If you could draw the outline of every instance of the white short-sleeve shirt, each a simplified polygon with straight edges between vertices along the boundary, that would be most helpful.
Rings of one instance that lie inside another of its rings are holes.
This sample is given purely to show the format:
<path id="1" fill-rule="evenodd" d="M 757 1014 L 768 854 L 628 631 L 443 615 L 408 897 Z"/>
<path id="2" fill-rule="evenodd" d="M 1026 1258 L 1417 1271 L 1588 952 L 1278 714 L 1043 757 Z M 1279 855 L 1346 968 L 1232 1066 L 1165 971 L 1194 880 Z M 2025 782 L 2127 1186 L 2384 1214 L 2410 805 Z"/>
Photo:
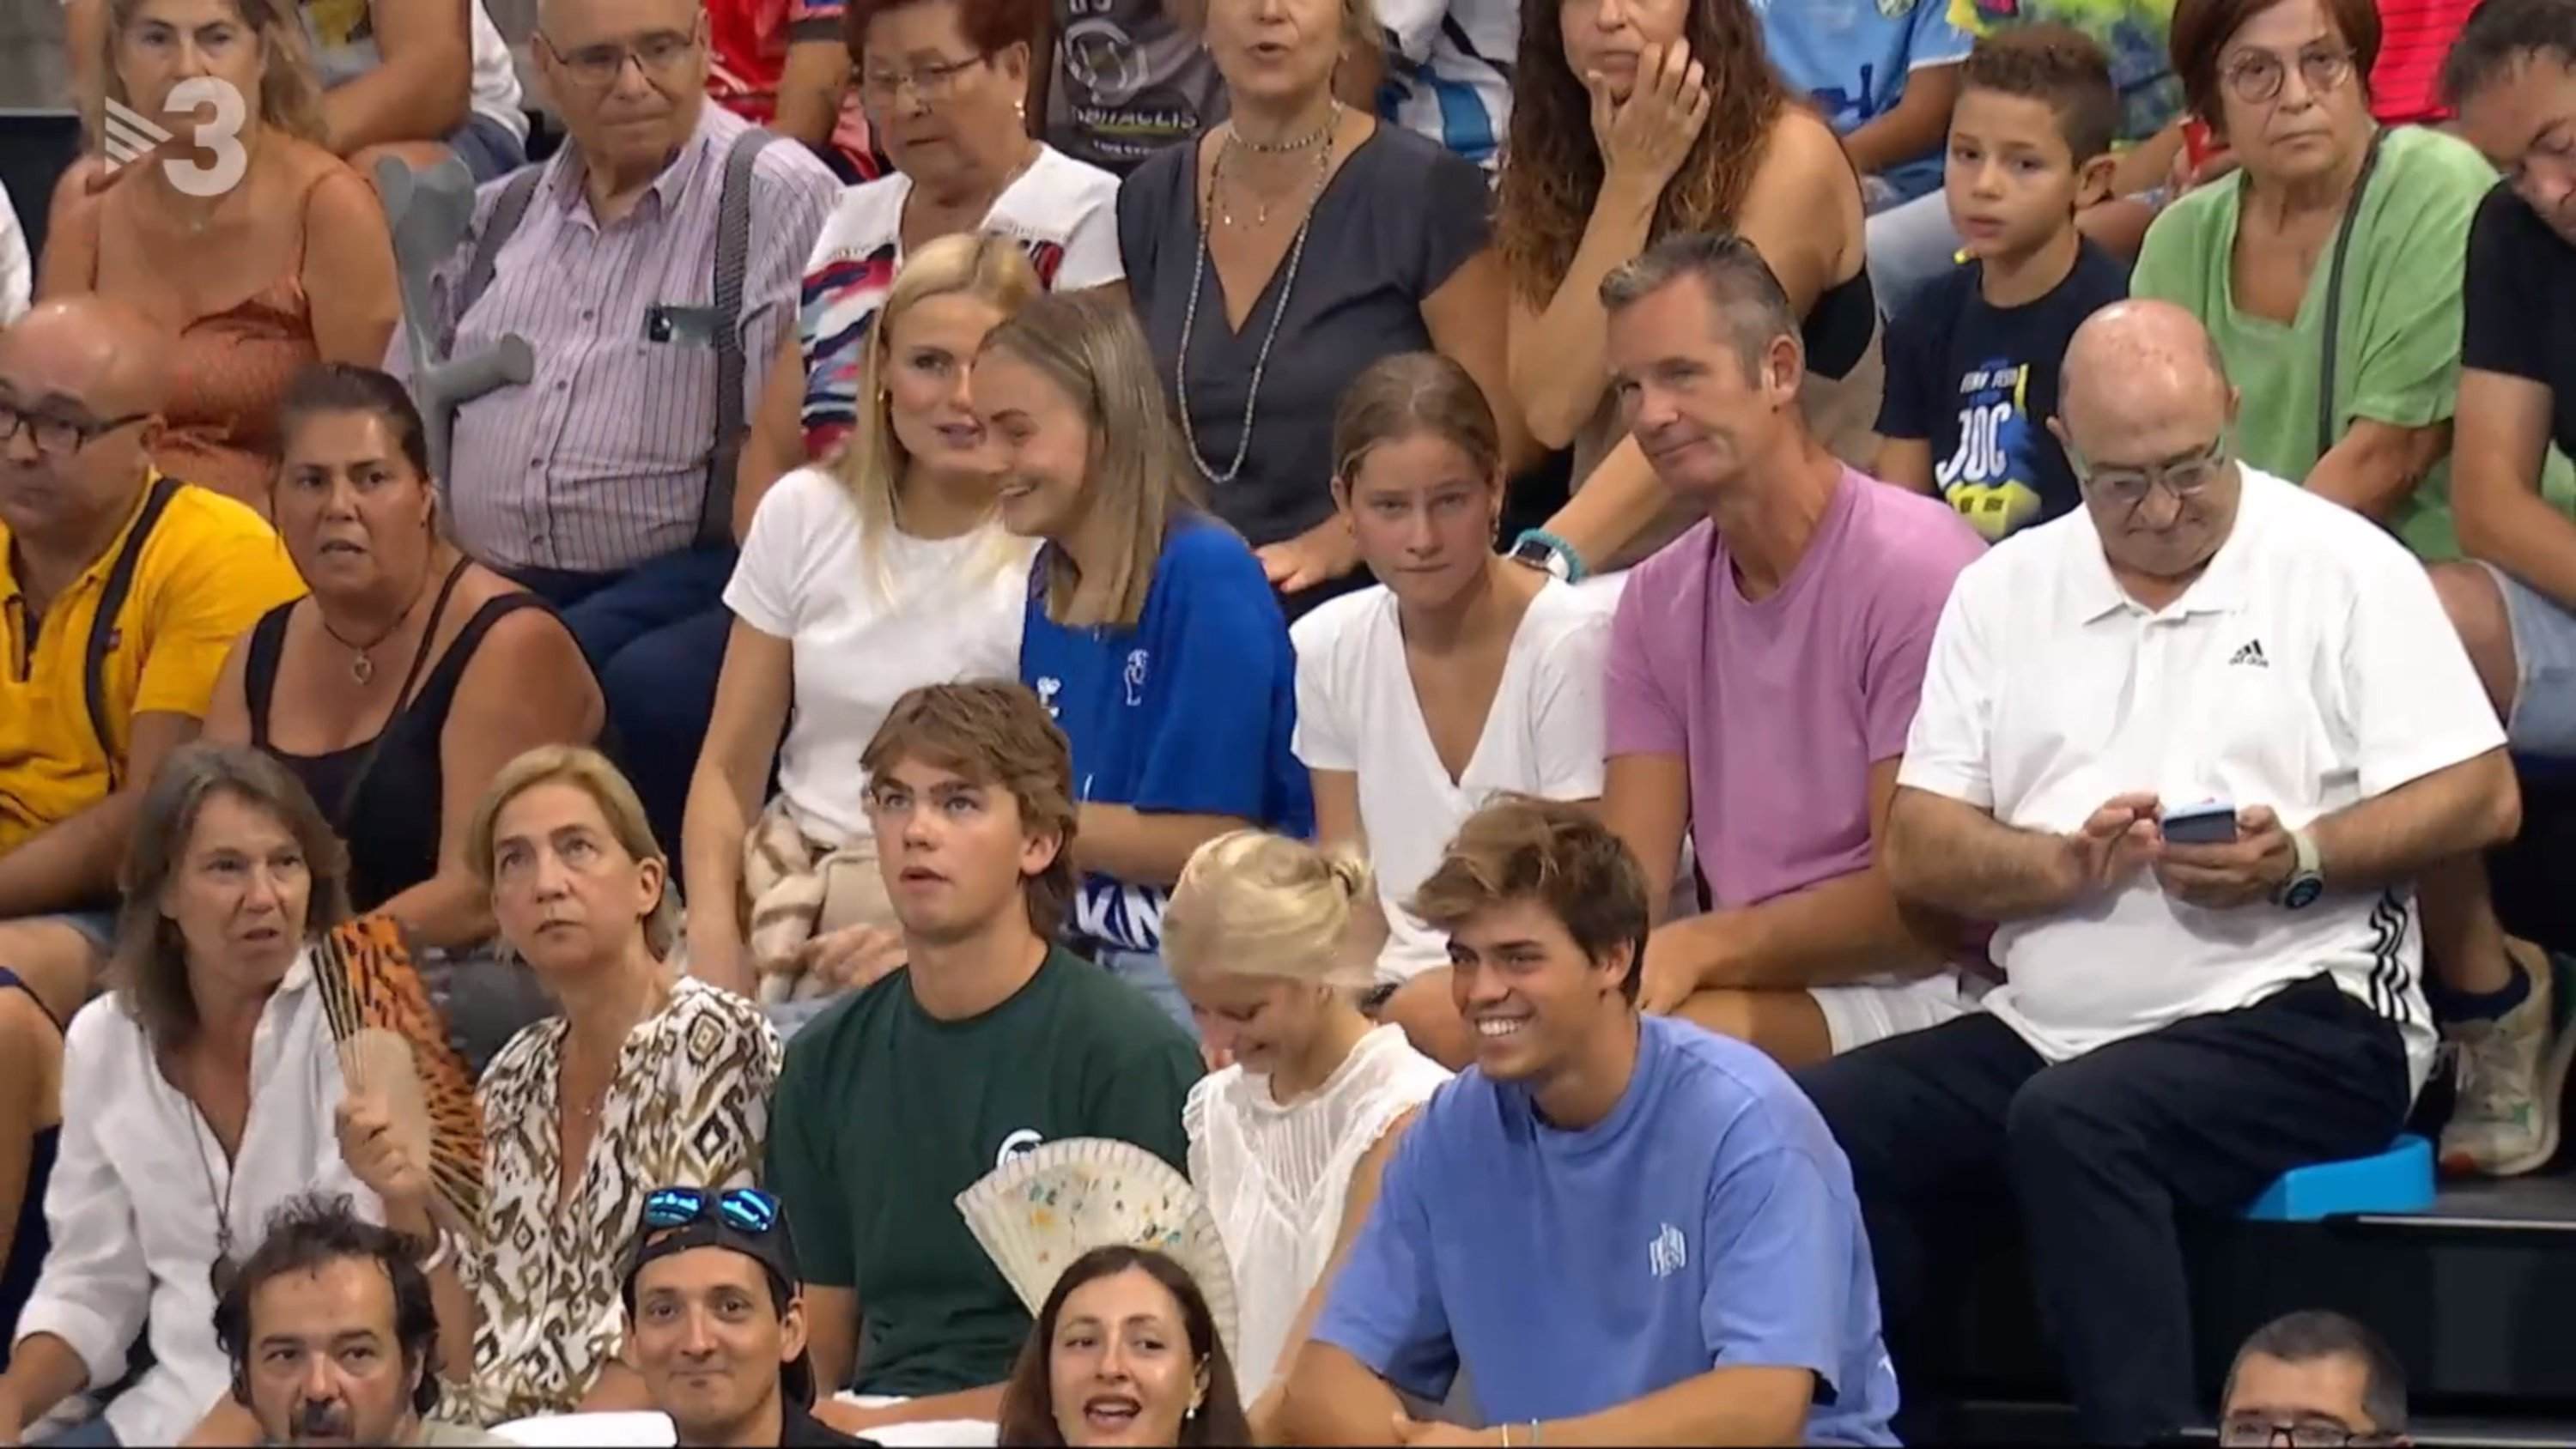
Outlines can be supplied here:
<path id="1" fill-rule="evenodd" d="M 1602 598 L 1551 580 L 1533 597 L 1515 631 L 1482 734 L 1462 775 L 1453 782 L 1434 747 L 1409 671 L 1395 597 L 1381 586 L 1333 599 L 1300 619 L 1290 632 L 1297 656 L 1298 714 L 1292 749 L 1309 770 L 1355 773 L 1361 820 L 1391 930 L 1377 971 L 1382 982 L 1399 981 L 1447 961 L 1447 939 L 1403 910 L 1401 904 L 1428 875 L 1461 822 L 1497 792 L 1517 792 L 1564 800 L 1595 799 L 1602 791 L 1604 714 L 1602 682 L 1611 615 Z"/>
<path id="2" fill-rule="evenodd" d="M 988 529 L 932 541 L 890 529 L 873 563 L 862 546 L 862 515 L 846 487 L 831 472 L 810 466 L 785 475 L 760 501 L 724 600 L 746 625 L 792 644 L 793 719 L 780 753 L 780 785 L 794 819 L 807 836 L 839 846 L 869 835 L 860 756 L 899 696 L 919 685 L 977 679 L 1016 679 L 1031 544 Z"/>
<path id="3" fill-rule="evenodd" d="M 2504 745 L 2504 734 L 2419 561 L 2367 519 L 2275 477 L 2244 467 L 2242 501 L 2232 532 L 2201 577 L 2167 609 L 2150 612 L 2118 587 L 2085 511 L 2010 538 L 1961 574 L 1939 627 L 1899 783 L 1975 804 L 2016 829 L 2068 833 L 2113 795 L 2152 790 L 2168 809 L 2204 802 L 2267 806 L 2293 828 Z M 2435 1038 L 2420 986 L 2421 934 L 2412 887 L 2328 892 L 2302 911 L 2261 904 L 2215 912 L 2169 898 L 2146 872 L 2109 899 L 2061 916 L 2006 924 L 1992 947 L 2009 980 L 1984 1003 L 2044 1056 L 2056 1061 L 2196 1015 L 2239 1009 L 2320 971 L 2399 1027 L 2417 1088 L 2429 1069 Z"/>

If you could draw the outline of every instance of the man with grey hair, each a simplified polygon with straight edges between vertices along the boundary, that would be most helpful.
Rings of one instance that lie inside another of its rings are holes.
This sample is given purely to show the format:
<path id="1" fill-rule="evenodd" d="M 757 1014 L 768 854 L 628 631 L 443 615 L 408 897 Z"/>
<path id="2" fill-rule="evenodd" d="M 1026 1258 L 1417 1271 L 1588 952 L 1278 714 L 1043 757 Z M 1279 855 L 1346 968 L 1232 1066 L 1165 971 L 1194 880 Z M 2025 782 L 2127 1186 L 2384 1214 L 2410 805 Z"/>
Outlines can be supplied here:
<path id="1" fill-rule="evenodd" d="M 1633 570 L 1618 607 L 1605 674 L 1608 700 L 1604 819 L 1641 861 L 1658 914 L 1670 899 L 1687 827 L 1703 883 L 1704 913 L 1654 924 L 1643 964 L 1640 1005 L 1749 1041 L 1792 1066 L 1952 1018 L 1972 1004 L 1973 990 L 1948 961 L 1956 940 L 1918 940 L 1873 859 L 1936 623 L 1954 579 L 1984 545 L 1945 503 L 1881 484 L 1844 466 L 1812 434 L 1799 406 L 1805 361 L 1798 322 L 1779 283 L 1753 245 L 1735 236 L 1683 235 L 1665 241 L 1606 278 L 1607 354 L 1627 422 L 1664 486 L 1704 509 L 1707 518 Z"/>
<path id="2" fill-rule="evenodd" d="M 2084 494 L 2084 510 L 2015 536 L 1964 572 L 1940 623 L 1888 825 L 1884 864 L 1901 898 L 2000 925 L 1992 948 L 2007 977 L 1978 1014 L 1811 1069 L 1801 1076 L 1854 1165 L 1900 1370 L 1927 1330 L 1925 1271 L 2018 1208 L 2038 1295 L 2090 1441 L 2143 1443 L 2178 1431 L 2197 1410 L 2180 1214 L 2237 1211 L 2288 1169 L 2384 1151 L 2402 1125 L 2434 1055 L 2413 881 L 2431 865 L 2510 836 L 2520 807 L 2500 728 L 2420 563 L 2366 518 L 2234 459 L 2236 400 L 2197 320 L 2165 302 L 2123 302 L 2095 314 L 2070 344 L 2058 430 Z"/>
<path id="3" fill-rule="evenodd" d="M 757 497 L 736 493 L 734 460 L 778 340 L 795 326 L 803 269 L 840 187 L 806 147 L 778 143 L 707 99 L 709 23 L 702 0 L 540 0 L 531 51 L 570 139 L 555 157 L 479 189 L 470 231 L 435 279 L 436 314 L 418 321 L 445 356 L 474 356 L 515 333 L 534 349 L 534 376 L 470 400 L 455 414 L 443 518 L 464 550 L 554 603 L 599 676 L 621 759 L 665 848 L 676 856 L 689 777 L 711 710 L 730 617 L 721 598 Z M 387 368 L 408 373 L 409 347 L 397 338 Z"/>
<path id="4" fill-rule="evenodd" d="M 2340 1313 L 2302 1309 L 2269 1322 L 2244 1341 L 2233 1364 L 2222 1399 L 2219 1440 L 2224 1449 L 2268 1449 L 2274 1445 L 2396 1446 L 2409 1444 L 2406 1374 L 2385 1342 L 2369 1327 Z"/>

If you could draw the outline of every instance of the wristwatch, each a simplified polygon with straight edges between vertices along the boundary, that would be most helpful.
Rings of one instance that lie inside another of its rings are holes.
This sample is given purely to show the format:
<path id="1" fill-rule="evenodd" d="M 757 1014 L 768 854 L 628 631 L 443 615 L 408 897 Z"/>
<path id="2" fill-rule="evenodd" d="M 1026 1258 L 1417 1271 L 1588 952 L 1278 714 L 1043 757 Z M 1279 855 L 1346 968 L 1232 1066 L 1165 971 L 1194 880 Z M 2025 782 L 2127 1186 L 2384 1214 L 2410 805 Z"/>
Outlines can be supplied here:
<path id="1" fill-rule="evenodd" d="M 2294 868 L 2290 876 L 2274 890 L 2274 902 L 2284 909 L 2297 910 L 2310 906 L 2323 894 L 2324 886 L 2318 851 L 2312 836 L 2306 830 L 2292 829 L 2287 831 L 2295 852 Z"/>
<path id="2" fill-rule="evenodd" d="M 1507 556 L 1513 561 L 1542 571 L 1561 581 L 1570 583 L 1582 581 L 1587 572 L 1578 554 L 1564 539 L 1543 529 L 1533 528 L 1520 534 Z"/>

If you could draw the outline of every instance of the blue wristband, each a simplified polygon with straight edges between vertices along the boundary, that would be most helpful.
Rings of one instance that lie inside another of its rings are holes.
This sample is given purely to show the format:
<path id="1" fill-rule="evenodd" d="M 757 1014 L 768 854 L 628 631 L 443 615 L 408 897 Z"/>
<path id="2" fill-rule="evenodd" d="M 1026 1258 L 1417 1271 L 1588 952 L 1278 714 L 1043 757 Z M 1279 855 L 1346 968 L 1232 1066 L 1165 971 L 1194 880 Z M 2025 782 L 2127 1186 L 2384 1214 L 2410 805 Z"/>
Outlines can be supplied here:
<path id="1" fill-rule="evenodd" d="M 1511 553 L 1515 557 L 1524 557 L 1529 545 L 1538 545 L 1564 565 L 1564 581 L 1577 584 L 1589 576 L 1590 571 L 1577 551 L 1563 538 L 1542 528 L 1531 528 L 1523 531 L 1516 539 Z"/>

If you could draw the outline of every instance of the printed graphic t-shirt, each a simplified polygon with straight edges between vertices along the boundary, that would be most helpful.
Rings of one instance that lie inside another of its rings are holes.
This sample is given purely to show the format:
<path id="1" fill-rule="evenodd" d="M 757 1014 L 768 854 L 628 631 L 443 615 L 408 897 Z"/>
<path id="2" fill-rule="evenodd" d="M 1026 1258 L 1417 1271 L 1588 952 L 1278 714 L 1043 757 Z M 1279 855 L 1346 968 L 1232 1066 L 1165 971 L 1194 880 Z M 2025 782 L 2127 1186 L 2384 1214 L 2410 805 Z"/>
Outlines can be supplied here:
<path id="1" fill-rule="evenodd" d="M 1847 135 L 1896 107 L 1913 69 L 1963 62 L 1972 46 L 1971 38 L 1952 23 L 1946 0 L 1755 0 L 1769 56 L 1788 85 L 1814 99 L 1838 134 Z M 1885 168 L 1881 177 L 1902 201 L 1926 194 L 1940 187 L 1943 171 L 1941 148 Z"/>
<path id="2" fill-rule="evenodd" d="M 1188 139 L 1226 118 L 1223 82 L 1198 37 L 1172 17 L 1162 0 L 1052 0 L 1055 58 L 1047 94 L 1046 140 L 1067 155 L 1123 176 L 1161 148 Z"/>
<path id="3" fill-rule="evenodd" d="M 2088 241 L 2069 275 L 2046 295 L 2019 307 L 1997 308 L 1981 295 L 1982 264 L 1971 261 L 1934 280 L 1888 330 L 1887 384 L 1877 429 L 1891 439 L 1927 440 L 1937 489 L 1989 542 L 2071 511 L 2081 502 L 2063 447 L 2046 424 L 2057 408 L 2059 365 L 2075 330 L 2096 310 L 2127 295 L 2127 272 Z"/>
<path id="4" fill-rule="evenodd" d="M 1192 515 L 1169 528 L 1140 619 L 1134 627 L 1068 627 L 1048 617 L 1046 552 L 1031 571 L 1020 658 L 1020 678 L 1033 689 L 1070 741 L 1077 802 L 1127 805 L 1140 811 L 1232 816 L 1299 837 L 1312 833 L 1310 779 L 1291 751 L 1295 720 L 1295 665 L 1283 615 L 1260 565 L 1240 537 L 1215 521 Z M 1081 884 L 1069 925 L 1074 935 L 1122 950 L 1159 951 L 1165 887 L 1093 874 Z"/>

